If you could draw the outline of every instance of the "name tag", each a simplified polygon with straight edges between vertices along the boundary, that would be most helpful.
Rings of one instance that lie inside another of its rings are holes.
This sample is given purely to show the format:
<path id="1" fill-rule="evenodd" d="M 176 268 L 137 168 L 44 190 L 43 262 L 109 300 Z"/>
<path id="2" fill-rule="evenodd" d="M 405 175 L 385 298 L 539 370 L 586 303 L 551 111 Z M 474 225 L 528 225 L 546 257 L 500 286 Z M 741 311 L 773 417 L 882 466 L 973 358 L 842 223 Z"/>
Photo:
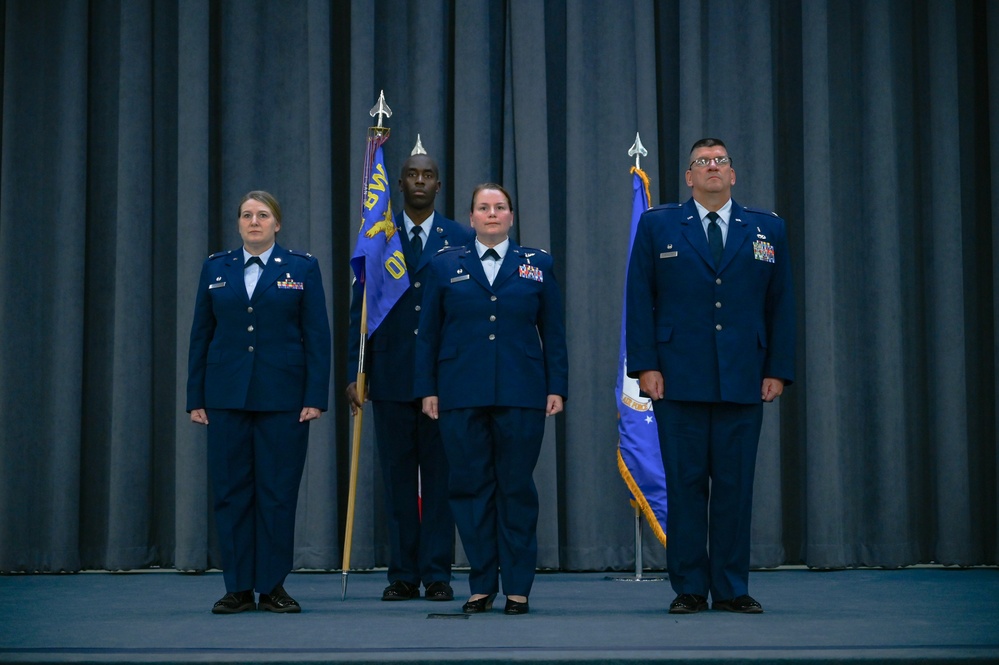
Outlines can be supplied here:
<path id="1" fill-rule="evenodd" d="M 224 287 L 226 284 L 226 282 L 217 282 L 209 285 L 209 290 L 217 288 Z"/>
<path id="2" fill-rule="evenodd" d="M 470 274 L 464 274 L 464 275 L 453 277 L 450 280 L 451 283 L 453 283 L 465 280 L 470 279 Z"/>
<path id="3" fill-rule="evenodd" d="M 664 259 L 677 257 L 678 253 L 677 251 L 671 251 L 667 252 L 664 252 L 659 255 L 659 258 Z"/>

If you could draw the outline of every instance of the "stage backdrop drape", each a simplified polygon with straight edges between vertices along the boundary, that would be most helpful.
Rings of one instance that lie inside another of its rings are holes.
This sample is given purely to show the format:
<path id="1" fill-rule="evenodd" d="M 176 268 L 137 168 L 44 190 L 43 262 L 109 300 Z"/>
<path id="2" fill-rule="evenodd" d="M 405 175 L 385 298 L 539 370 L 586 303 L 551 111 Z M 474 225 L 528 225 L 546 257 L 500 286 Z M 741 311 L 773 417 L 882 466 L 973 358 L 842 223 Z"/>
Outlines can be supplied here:
<path id="1" fill-rule="evenodd" d="M 704 135 L 726 140 L 738 178 L 733 196 L 741 203 L 774 209 L 788 221 L 799 315 L 798 381 L 765 414 L 754 503 L 753 565 L 804 564 L 814 567 L 999 564 L 996 355 L 999 350 L 999 237 L 994 228 L 999 156 L 999 8 L 986 0 L 711 0 L 433 0 L 419 4 L 395 0 L 0 0 L 0 544 L 0 572 L 165 567 L 199 571 L 218 565 L 205 464 L 205 433 L 184 414 L 188 335 L 200 265 L 208 253 L 239 247 L 235 204 L 249 189 L 268 189 L 283 203 L 282 245 L 311 251 L 321 262 L 334 334 L 331 411 L 313 425 L 296 529 L 296 567 L 334 570 L 340 566 L 351 427 L 343 390 L 356 368 L 346 367 L 349 260 L 360 220 L 360 187 L 368 112 L 382 89 L 393 112 L 385 154 L 393 184 L 417 137 L 441 166 L 440 212 L 465 222 L 473 185 L 485 180 L 502 181 L 515 196 L 517 241 L 551 251 L 565 296 L 572 387 L 565 414 L 550 420 L 536 477 L 542 502 L 539 564 L 556 570 L 627 570 L 634 566 L 634 515 L 616 465 L 615 375 L 632 193 L 628 149 L 640 131 L 654 203 L 684 200 L 689 146 Z M 352 562 L 359 569 L 387 564 L 384 510 L 373 433 L 365 426 Z M 663 567 L 665 551 L 646 533 L 645 565 Z"/>

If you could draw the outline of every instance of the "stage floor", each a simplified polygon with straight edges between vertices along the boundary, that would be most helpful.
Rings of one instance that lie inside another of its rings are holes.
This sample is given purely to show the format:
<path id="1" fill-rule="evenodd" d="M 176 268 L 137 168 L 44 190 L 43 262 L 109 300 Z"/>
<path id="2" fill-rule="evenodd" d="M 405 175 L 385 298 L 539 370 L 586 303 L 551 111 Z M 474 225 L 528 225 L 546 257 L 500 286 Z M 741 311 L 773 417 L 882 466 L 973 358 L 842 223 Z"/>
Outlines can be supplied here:
<path id="1" fill-rule="evenodd" d="M 613 581 L 604 574 L 539 573 L 531 597 L 531 614 L 505 617 L 500 596 L 492 613 L 472 616 L 461 615 L 461 604 L 467 597 L 467 573 L 457 571 L 453 584 L 459 599 L 445 604 L 426 601 L 382 602 L 379 597 L 386 583 L 385 572 L 350 573 L 346 600 L 342 601 L 340 573 L 293 573 L 284 586 L 304 606 L 302 615 L 279 615 L 258 611 L 228 616 L 211 615 L 210 606 L 225 591 L 220 572 L 195 575 L 170 571 L 0 576 L 0 663 L 343 663 L 403 662 L 408 663 L 563 663 L 746 662 L 816 663 L 867 662 L 890 663 L 946 663 L 999 662 L 999 569 L 912 568 L 900 570 L 858 570 L 823 572 L 793 569 L 751 573 L 750 592 L 764 605 L 765 614 L 748 616 L 711 611 L 685 617 L 666 613 L 673 594 L 667 581 Z"/>

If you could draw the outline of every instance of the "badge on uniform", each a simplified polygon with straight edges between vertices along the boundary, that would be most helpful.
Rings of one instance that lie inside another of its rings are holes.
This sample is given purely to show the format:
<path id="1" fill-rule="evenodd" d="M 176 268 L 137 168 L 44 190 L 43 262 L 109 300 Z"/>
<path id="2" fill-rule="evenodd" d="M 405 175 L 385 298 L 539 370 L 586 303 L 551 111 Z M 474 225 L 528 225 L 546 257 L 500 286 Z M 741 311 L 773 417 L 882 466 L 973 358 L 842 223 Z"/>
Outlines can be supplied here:
<path id="1" fill-rule="evenodd" d="M 672 251 L 664 252 L 660 253 L 659 258 L 664 259 L 669 258 L 673 258 L 677 257 L 678 253 L 676 250 Z"/>
<path id="2" fill-rule="evenodd" d="M 541 269 L 533 265 L 527 265 L 521 264 L 518 269 L 520 277 L 533 280 L 539 282 L 543 282 L 543 273 Z"/>
<path id="3" fill-rule="evenodd" d="M 209 290 L 217 288 L 224 287 L 226 284 L 226 282 L 216 282 L 209 285 Z"/>
<path id="4" fill-rule="evenodd" d="M 277 281 L 277 286 L 279 289 L 283 289 L 304 290 L 304 283 L 294 281 L 289 273 L 286 273 L 286 279 Z"/>
<path id="5" fill-rule="evenodd" d="M 470 274 L 466 274 L 455 277 L 450 278 L 450 283 L 453 283 L 465 280 L 470 279 Z"/>
<path id="6" fill-rule="evenodd" d="M 753 243 L 754 259 L 771 263 L 775 263 L 774 248 L 772 244 L 768 242 L 758 240 Z"/>

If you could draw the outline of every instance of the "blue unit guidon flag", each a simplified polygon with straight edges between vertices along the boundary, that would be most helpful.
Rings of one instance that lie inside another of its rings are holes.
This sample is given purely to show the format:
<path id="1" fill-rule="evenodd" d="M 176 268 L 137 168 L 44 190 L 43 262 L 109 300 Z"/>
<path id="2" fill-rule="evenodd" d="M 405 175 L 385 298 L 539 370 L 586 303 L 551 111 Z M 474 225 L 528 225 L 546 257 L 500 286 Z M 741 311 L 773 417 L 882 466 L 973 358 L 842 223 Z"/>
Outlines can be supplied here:
<path id="1" fill-rule="evenodd" d="M 641 511 L 660 542 L 666 546 L 665 528 L 667 513 L 665 474 L 658 440 L 657 427 L 651 399 L 640 395 L 638 380 L 627 377 L 625 297 L 623 308 L 616 393 L 618 404 L 618 427 L 619 431 L 618 468 Z M 630 258 L 640 216 L 649 208 L 649 185 L 647 175 L 637 167 L 632 167 L 634 193 L 628 254 Z"/>
<path id="2" fill-rule="evenodd" d="M 393 217 L 390 195 L 390 186 L 385 167 L 381 144 L 384 140 L 377 137 L 370 137 L 368 145 L 362 200 L 362 223 L 353 255 L 350 263 L 356 277 L 364 284 L 367 314 L 367 335 L 371 335 L 409 286 L 409 279 L 401 242 Z"/>

